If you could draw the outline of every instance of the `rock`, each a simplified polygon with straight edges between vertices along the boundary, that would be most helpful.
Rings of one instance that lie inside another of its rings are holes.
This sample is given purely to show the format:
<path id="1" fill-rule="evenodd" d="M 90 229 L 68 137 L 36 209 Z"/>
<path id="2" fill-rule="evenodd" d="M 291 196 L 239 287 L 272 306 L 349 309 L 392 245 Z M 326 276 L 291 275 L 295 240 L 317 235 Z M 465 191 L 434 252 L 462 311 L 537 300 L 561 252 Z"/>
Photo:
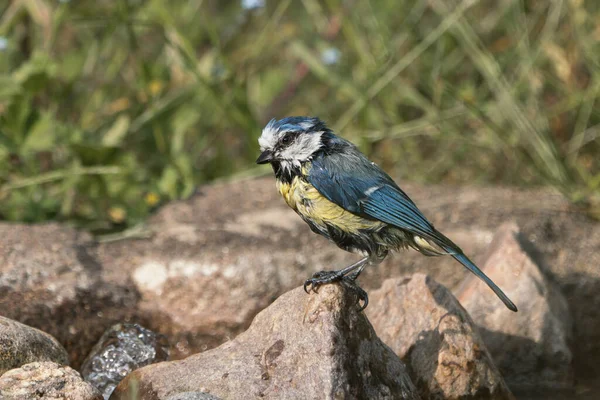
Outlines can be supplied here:
<path id="1" fill-rule="evenodd" d="M 482 270 L 501 287 L 519 308 L 517 314 L 508 311 L 489 289 L 472 276 L 467 278 L 458 297 L 474 320 L 481 328 L 482 336 L 496 363 L 510 387 L 516 392 L 567 389 L 573 386 L 572 354 L 568 345 L 572 337 L 572 325 L 567 302 L 557 286 L 547 278 L 528 253 L 527 247 L 532 247 L 520 236 L 518 226 L 513 222 L 501 226 L 490 247 L 488 258 L 482 265 Z"/>
<path id="2" fill-rule="evenodd" d="M 168 336 L 172 344 L 171 357 L 176 359 L 217 346 L 244 331 L 257 313 L 281 294 L 300 284 L 315 271 L 340 268 L 357 260 L 357 256 L 343 251 L 312 232 L 284 203 L 274 188 L 274 179 L 270 177 L 203 186 L 198 194 L 186 200 L 168 203 L 147 221 L 146 229 L 127 234 L 125 239 L 97 244 L 90 235 L 56 224 L 32 225 L 0 223 L 0 309 L 4 315 L 52 334 L 69 352 L 71 365 L 77 368 L 106 329 L 118 322 L 135 322 Z M 461 246 L 472 259 L 480 264 L 498 227 L 505 221 L 515 219 L 521 228 L 522 237 L 536 246 L 536 258 L 544 267 L 544 273 L 558 283 L 569 304 L 574 327 L 573 358 L 578 384 L 591 391 L 600 379 L 600 270 L 600 224 L 574 209 L 560 194 L 548 189 L 517 189 L 498 187 L 472 187 L 441 185 L 424 186 L 401 182 L 404 189 L 436 227 Z M 366 269 L 360 277 L 360 285 L 369 292 L 379 288 L 385 279 L 419 272 L 426 273 L 453 291 L 470 273 L 450 257 L 424 257 L 413 250 L 390 256 L 379 266 Z"/>
<path id="3" fill-rule="evenodd" d="M 95 257 L 96 243 L 90 235 L 55 223 L 29 226 L 22 224 L 0 223 L 0 309 L 4 316 L 37 328 L 54 336 L 67 350 L 73 367 L 78 368 L 90 349 L 104 331 L 114 323 L 133 319 L 143 323 L 145 318 L 136 315 L 137 294 L 133 286 L 127 283 L 126 275 L 112 282 L 102 279 L 103 269 Z"/>
<path id="4" fill-rule="evenodd" d="M 422 274 L 415 274 L 409 277 L 385 280 L 380 290 L 371 292 L 370 304 L 366 312 L 380 338 L 406 363 L 410 375 L 423 399 L 463 399 L 467 398 L 488 399 L 514 399 L 494 364 L 471 318 L 449 291 L 430 277 Z"/>
<path id="5" fill-rule="evenodd" d="M 117 324 L 108 329 L 100 339 L 82 365 L 81 372 L 84 379 L 102 392 L 104 398 L 108 399 L 117 385 L 127 374 L 140 367 L 154 363 L 167 360 L 169 352 L 168 342 L 164 335 L 157 334 L 136 324 Z"/>
<path id="6" fill-rule="evenodd" d="M 527 248 L 538 265 L 542 266 L 544 275 L 558 284 L 569 306 L 573 328 L 572 354 L 578 390 L 598 393 L 600 377 L 600 267 L 600 223 L 569 204 L 559 193 L 549 190 L 522 190 L 500 187 L 474 188 L 440 186 L 408 187 L 407 191 L 436 226 L 444 232 L 458 226 L 469 227 L 474 231 L 495 233 L 505 221 L 515 220 L 520 229 L 520 239 L 531 244 L 534 250 Z M 484 263 L 490 240 L 479 240 L 474 236 L 470 239 L 466 236 L 455 241 L 467 251 L 466 245 L 477 244 L 467 252 L 481 267 Z M 458 289 L 463 278 L 471 275 L 465 270 L 452 268 L 453 277 L 448 279 L 449 272 L 443 273 L 433 268 L 429 271 L 439 282 L 452 289 Z M 409 272 L 414 269 L 423 270 L 424 264 L 415 263 L 414 267 L 409 263 Z M 483 293 L 487 291 L 483 300 L 495 296 L 482 284 Z M 521 300 L 516 305 L 522 307 Z"/>
<path id="7" fill-rule="evenodd" d="M 59 344 L 55 338 L 39 330 L 4 317 L 0 316 L 0 375 L 7 371 L 35 361 L 52 361 L 66 365 L 68 364 L 68 355 L 65 349 Z"/>
<path id="8" fill-rule="evenodd" d="M 173 344 L 172 357 L 179 358 L 214 347 L 236 336 L 247 328 L 256 314 L 284 292 L 300 284 L 317 269 L 325 267 L 333 254 L 350 259 L 347 254 L 306 231 L 302 221 L 277 198 L 273 181 L 259 185 L 239 187 L 220 185 L 203 187 L 199 194 L 186 201 L 176 202 L 167 205 L 148 221 L 148 238 L 112 242 L 100 245 L 98 254 L 109 275 L 120 280 L 124 273 L 129 276 L 141 298 L 139 306 L 142 312 L 152 316 L 148 328 L 159 331 L 169 337 Z M 225 204 L 236 204 L 232 208 Z"/>
<path id="9" fill-rule="evenodd" d="M 191 199 L 168 203 L 147 221 L 147 229 L 139 234 L 140 238 L 103 243 L 98 247 L 97 257 L 109 282 L 123 282 L 125 274 L 134 285 L 132 290 L 140 295 L 139 311 L 147 318 L 147 327 L 167 335 L 173 344 L 171 355 L 175 359 L 214 347 L 244 331 L 256 314 L 284 292 L 300 284 L 318 270 L 341 268 L 357 260 L 357 256 L 343 251 L 311 231 L 305 223 L 287 207 L 276 191 L 272 176 L 226 184 L 206 185 Z M 600 311 L 600 273 L 589 260 L 598 258 L 596 248 L 600 243 L 600 225 L 587 221 L 584 216 L 569 212 L 569 203 L 553 191 L 540 189 L 524 191 L 502 188 L 460 187 L 435 185 L 421 186 L 403 183 L 403 187 L 435 225 L 463 248 L 475 262 L 482 259 L 498 226 L 509 217 L 524 223 L 524 231 L 546 247 L 540 249 L 549 254 L 548 263 L 556 273 L 560 273 L 567 285 L 578 284 L 581 290 L 568 289 L 576 298 L 597 299 Z M 427 273 L 448 288 L 455 289 L 469 273 L 451 257 L 424 257 L 413 250 L 390 256 L 379 266 L 366 269 L 360 278 L 360 285 L 368 291 L 378 289 L 385 279 L 416 272 Z M 600 340 L 592 340 L 593 332 L 600 331 L 600 313 L 586 307 L 577 311 L 582 314 L 581 325 L 582 347 L 596 348 L 600 360 Z M 549 225 L 569 243 L 558 246 L 557 235 L 546 235 Z M 583 242 L 587 257 L 577 251 Z M 590 281 L 582 277 L 596 274 L 597 278 Z M 587 363 L 585 370 L 592 370 L 594 363 Z M 597 232 L 589 238 L 585 232 Z"/>
<path id="10" fill-rule="evenodd" d="M 67 366 L 62 366 L 53 362 L 34 362 L 9 371 L 0 376 L 0 398 L 4 400 L 47 399 L 76 400 L 102 400 L 102 396 L 93 386 L 88 383 L 83 381 L 79 374 L 74 370 Z"/>
<path id="11" fill-rule="evenodd" d="M 284 294 L 265 310 L 258 314 L 248 330 L 234 339 L 215 349 L 191 356 L 183 360 L 156 364 L 139 369 L 126 377 L 116 389 L 111 399 L 126 399 L 131 387 L 137 388 L 139 398 L 165 399 L 174 394 L 192 391 L 207 392 L 221 398 L 234 399 L 263 397 L 269 399 L 323 398 L 416 399 L 418 396 L 402 362 L 390 349 L 379 340 L 365 316 L 357 311 L 356 299 L 338 285 L 325 285 L 314 295 L 307 295 L 301 287 Z"/>
<path id="12" fill-rule="evenodd" d="M 122 282 L 124 274 L 134 285 L 134 291 L 140 295 L 139 312 L 149 317 L 147 327 L 167 335 L 173 344 L 171 355 L 175 360 L 216 346 L 246 330 L 254 316 L 280 295 L 302 283 L 316 271 L 344 267 L 357 260 L 357 255 L 346 252 L 314 233 L 284 202 L 276 191 L 273 177 L 230 184 L 206 185 L 192 198 L 167 204 L 148 220 L 146 230 L 139 233 L 140 238 L 101 243 L 96 253 L 106 279 L 111 282 Z M 439 258 L 432 260 L 415 252 L 402 253 L 402 269 L 407 270 L 428 268 L 451 279 L 462 273 L 462 267 L 451 259 Z M 378 288 L 385 278 L 401 273 L 398 261 L 390 257 L 389 261 L 367 271 L 361 277 L 361 285 L 368 290 Z M 454 238 L 464 238 L 466 251 L 489 245 L 492 235 L 490 230 L 465 229 L 461 227 L 445 231 Z"/>

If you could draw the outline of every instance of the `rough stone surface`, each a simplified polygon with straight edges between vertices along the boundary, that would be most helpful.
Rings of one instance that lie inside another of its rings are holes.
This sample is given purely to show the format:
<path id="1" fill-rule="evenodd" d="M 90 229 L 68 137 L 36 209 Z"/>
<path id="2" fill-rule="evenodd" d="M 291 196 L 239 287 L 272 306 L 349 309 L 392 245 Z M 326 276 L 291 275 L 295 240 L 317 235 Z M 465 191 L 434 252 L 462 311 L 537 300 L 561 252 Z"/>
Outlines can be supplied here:
<path id="1" fill-rule="evenodd" d="M 203 187 L 197 195 L 188 200 L 169 204 L 148 221 L 147 238 L 126 240 L 100 245 L 98 254 L 107 275 L 115 278 L 127 271 L 141 297 L 140 307 L 154 318 L 149 328 L 165 333 L 174 342 L 173 357 L 179 358 L 217 345 L 245 330 L 253 316 L 279 295 L 302 282 L 316 270 L 340 268 L 357 260 L 357 256 L 343 251 L 312 232 L 284 203 L 275 190 L 273 177 Z M 521 191 L 513 189 L 440 186 L 422 186 L 403 184 L 405 190 L 434 224 L 461 247 L 475 262 L 481 262 L 496 230 L 506 220 L 515 219 L 522 228 L 523 237 L 536 245 L 551 277 L 559 283 L 571 306 L 575 322 L 576 364 L 580 373 L 592 379 L 600 376 L 600 354 L 600 322 L 600 224 L 571 208 L 562 196 L 548 190 Z M 385 279 L 417 272 L 427 273 L 449 289 L 456 289 L 469 272 L 450 257 L 425 257 L 412 250 L 393 255 L 376 268 L 367 268 L 360 278 L 361 285 L 368 291 L 379 288 Z M 577 304 L 590 304 L 583 308 Z"/>
<path id="2" fill-rule="evenodd" d="M 74 370 L 67 366 L 62 366 L 52 362 L 34 362 L 9 371 L 0 376 L 0 399 L 7 400 L 44 399 L 77 400 L 102 400 L 102 396 L 93 386 L 88 383 L 83 381 L 79 374 Z"/>
<path id="3" fill-rule="evenodd" d="M 421 274 L 415 274 L 409 277 L 389 279 L 385 281 L 380 289 L 371 293 L 371 305 L 367 310 L 367 314 L 380 338 L 406 363 L 412 379 L 423 399 L 514 399 L 494 364 L 473 322 L 467 313 L 448 290 L 428 276 Z"/>
<path id="4" fill-rule="evenodd" d="M 174 343 L 173 358 L 180 358 L 218 345 L 244 331 L 258 312 L 266 307 L 281 294 L 298 285 L 318 268 L 325 268 L 332 255 L 346 255 L 303 230 L 303 222 L 290 210 L 284 208 L 273 195 L 274 187 L 272 182 L 254 187 L 248 185 L 244 191 L 231 191 L 229 186 L 204 187 L 198 195 L 185 202 L 176 202 L 161 209 L 148 223 L 149 238 L 141 240 L 127 240 L 104 244 L 100 248 L 99 255 L 107 274 L 118 279 L 126 270 L 141 297 L 139 307 L 142 312 L 153 315 L 150 329 L 162 331 Z"/>
<path id="5" fill-rule="evenodd" d="M 21 224 L 0 223 L 0 308 L 2 315 L 39 329 L 52 335 L 67 349 L 72 366 L 77 369 L 92 346 L 107 328 L 118 321 L 144 320 L 136 316 L 137 295 L 133 286 L 127 283 L 127 273 L 118 280 L 108 282 L 102 279 L 102 267 L 95 257 L 96 244 L 89 235 L 55 223 L 30 226 Z"/>
<path id="6" fill-rule="evenodd" d="M 188 357 L 184 360 L 156 364 L 133 371 L 117 388 L 110 399 L 125 399 L 132 386 L 137 388 L 140 398 L 149 399 L 165 399 L 174 394 L 189 391 L 202 391 L 227 399 L 257 398 L 278 399 L 320 398 L 411 399 L 419 398 L 402 362 L 390 349 L 379 340 L 365 316 L 357 311 L 356 299 L 338 285 L 325 285 L 316 294 L 308 296 L 301 287 L 284 294 L 269 307 L 257 315 L 249 329 L 235 339 L 209 351 Z"/>
<path id="7" fill-rule="evenodd" d="M 139 308 L 142 315 L 151 315 L 149 328 L 164 333 L 173 342 L 172 357 L 176 359 L 216 346 L 244 331 L 258 312 L 266 307 L 278 296 L 303 282 L 316 271 L 327 269 L 339 269 L 357 260 L 357 256 L 341 250 L 323 238 L 311 232 L 307 225 L 286 205 L 277 193 L 272 177 L 233 185 L 220 184 L 201 188 L 197 195 L 188 200 L 168 204 L 149 220 L 139 239 L 130 239 L 101 244 L 97 253 L 105 278 L 111 282 L 119 282 L 125 273 L 130 277 L 140 298 Z M 393 258 L 361 275 L 361 284 L 366 289 L 377 289 L 385 278 L 401 274 L 404 267 L 410 270 L 431 268 L 447 280 L 462 274 L 461 266 L 447 258 L 430 259 L 414 252 L 402 253 L 402 263 Z M 492 238 L 491 231 L 446 229 L 451 237 L 461 241 L 465 250 L 483 249 Z"/>
<path id="8" fill-rule="evenodd" d="M 567 302 L 557 286 L 549 280 L 528 253 L 527 248 L 533 249 L 520 235 L 518 227 L 515 223 L 506 223 L 500 228 L 490 247 L 487 260 L 482 265 L 482 270 L 501 287 L 519 308 L 518 314 L 507 311 L 504 307 L 486 287 L 476 284 L 476 278 L 468 277 L 461 290 L 459 298 L 474 320 L 481 328 L 481 332 L 489 350 L 510 387 L 517 391 L 538 391 L 542 389 L 564 389 L 573 387 L 572 354 L 568 346 L 572 336 L 572 324 Z"/>
<path id="9" fill-rule="evenodd" d="M 118 384 L 127 374 L 140 367 L 154 363 L 168 360 L 169 350 L 167 338 L 136 324 L 116 324 L 105 332 L 82 365 L 81 372 L 83 378 L 101 391 L 104 398 L 108 399 Z"/>
<path id="10" fill-rule="evenodd" d="M 0 316 L 0 375 L 7 371 L 35 361 L 52 361 L 62 364 L 68 364 L 68 355 L 65 349 L 59 344 L 55 338 L 39 330 L 4 317 Z"/>
<path id="11" fill-rule="evenodd" d="M 312 232 L 284 203 L 275 190 L 274 179 L 270 177 L 201 187 L 198 194 L 187 200 L 169 203 L 147 222 L 146 228 L 122 240 L 98 244 L 86 234 L 55 224 L 33 226 L 0 223 L 0 309 L 3 315 L 43 330 L 55 336 L 69 352 L 72 365 L 77 368 L 104 331 L 116 322 L 135 322 L 167 335 L 173 343 L 172 356 L 178 358 L 219 345 L 247 328 L 255 314 L 282 293 L 300 284 L 316 270 L 337 269 L 357 260 L 357 256 L 343 251 Z M 600 391 L 594 384 L 600 381 L 600 225 L 572 207 L 556 192 L 543 189 L 522 190 L 498 187 L 466 187 L 435 185 L 422 186 L 398 181 L 428 218 L 476 262 L 481 263 L 497 228 L 506 220 L 517 220 L 523 238 L 534 244 L 538 252 L 536 259 L 548 277 L 558 283 L 569 304 L 574 327 L 573 362 L 580 391 Z M 380 266 L 365 269 L 359 281 L 368 292 L 377 289 L 385 279 L 418 272 L 426 273 L 454 291 L 469 273 L 450 257 L 425 257 L 412 250 L 391 256 Z"/>

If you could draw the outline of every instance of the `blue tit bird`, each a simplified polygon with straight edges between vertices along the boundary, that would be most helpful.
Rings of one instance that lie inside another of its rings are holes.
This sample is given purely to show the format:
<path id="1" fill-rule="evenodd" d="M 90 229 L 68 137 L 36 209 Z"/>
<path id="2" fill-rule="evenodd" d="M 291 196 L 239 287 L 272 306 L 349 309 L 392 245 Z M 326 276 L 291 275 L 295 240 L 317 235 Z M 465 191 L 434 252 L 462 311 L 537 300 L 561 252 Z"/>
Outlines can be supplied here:
<path id="1" fill-rule="evenodd" d="M 486 283 L 509 309 L 516 312 L 517 308 L 495 283 L 480 270 L 463 252 L 460 248 L 431 224 L 404 191 L 378 166 L 369 160 L 350 142 L 334 134 L 321 119 L 310 117 L 288 117 L 280 120 L 271 120 L 263 130 L 259 140 L 261 153 L 256 162 L 260 164 L 270 163 L 275 173 L 277 189 L 289 206 L 308 224 L 312 231 L 327 238 L 344 250 L 361 254 L 365 257 L 342 270 L 318 272 L 305 281 L 304 289 L 315 291 L 321 285 L 334 282 L 340 282 L 355 292 L 365 308 L 368 303 L 368 295 L 355 282 L 365 266 L 380 264 L 390 251 L 412 248 L 427 256 L 449 255 Z"/>

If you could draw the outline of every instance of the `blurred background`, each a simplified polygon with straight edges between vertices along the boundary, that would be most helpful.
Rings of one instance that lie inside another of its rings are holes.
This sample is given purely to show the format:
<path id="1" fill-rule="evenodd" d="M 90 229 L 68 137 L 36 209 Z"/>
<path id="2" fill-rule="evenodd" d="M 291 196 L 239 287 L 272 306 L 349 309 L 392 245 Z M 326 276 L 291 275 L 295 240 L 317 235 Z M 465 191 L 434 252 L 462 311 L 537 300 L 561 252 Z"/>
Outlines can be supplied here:
<path id="1" fill-rule="evenodd" d="M 600 1 L 471 0 L 463 1 L 413 0 L 243 0 L 239 1 L 196 0 L 0 0 L 0 220 L 35 222 L 59 219 L 101 234 L 132 228 L 163 202 L 192 196 L 198 184 L 271 172 L 254 164 L 258 151 L 257 139 L 266 121 L 290 115 L 315 115 L 325 120 L 339 134 L 355 142 L 370 157 L 402 181 L 478 185 L 554 186 L 587 214 L 600 216 Z"/>

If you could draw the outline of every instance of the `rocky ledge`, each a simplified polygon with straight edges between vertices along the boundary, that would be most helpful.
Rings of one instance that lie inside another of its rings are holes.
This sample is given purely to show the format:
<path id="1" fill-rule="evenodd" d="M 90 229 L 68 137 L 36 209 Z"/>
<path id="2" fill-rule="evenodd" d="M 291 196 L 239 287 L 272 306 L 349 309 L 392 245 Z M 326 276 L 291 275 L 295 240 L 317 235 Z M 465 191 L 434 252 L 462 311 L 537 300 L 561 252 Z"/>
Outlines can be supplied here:
<path id="1" fill-rule="evenodd" d="M 301 287 L 283 295 L 265 310 L 258 314 L 247 331 L 217 348 L 181 360 L 156 364 L 137 370 L 122 381 L 111 399 L 127 400 L 134 389 L 143 399 L 164 399 L 181 392 L 198 391 L 207 392 L 223 399 L 261 398 L 276 399 L 327 398 L 394 399 L 415 399 L 419 397 L 405 366 L 397 355 L 379 339 L 364 314 L 357 311 L 356 299 L 337 285 L 326 285 L 315 295 L 307 296 Z"/>
<path id="2" fill-rule="evenodd" d="M 121 378 L 134 371 L 112 396 L 144 392 L 170 399 L 235 398 L 236 387 L 226 380 L 233 376 L 254 394 L 276 399 L 281 389 L 291 398 L 306 390 L 320 390 L 316 397 L 348 397 L 513 398 L 570 399 L 585 399 L 600 390 L 600 312 L 600 225 L 571 209 L 559 195 L 545 191 L 405 186 L 438 228 L 458 243 L 505 291 L 520 308 L 517 314 L 507 311 L 490 290 L 449 257 L 425 257 L 409 251 L 365 271 L 359 280 L 372 299 L 365 313 L 357 313 L 346 294 L 334 285 L 326 286 L 315 296 L 293 289 L 316 270 L 341 268 L 355 259 L 312 233 L 277 197 L 271 180 L 257 179 L 250 185 L 219 185 L 206 187 L 190 200 L 167 204 L 143 228 L 115 241 L 99 242 L 88 234 L 58 224 L 30 225 L 0 223 L 0 344 L 0 399 L 20 384 L 42 385 L 41 371 L 58 370 L 73 383 L 41 387 L 40 392 L 51 393 L 48 388 L 73 387 L 79 370 L 107 398 Z M 153 382 L 152 370 L 171 374 L 174 379 Z M 184 367 L 211 364 L 188 379 Z M 288 366 L 295 364 L 315 367 L 305 375 Z M 302 340 L 310 341 L 322 351 L 314 355 Z M 312 324 L 298 317 L 303 313 L 317 316 Z M 306 383 L 312 375 L 319 385 Z M 153 364 L 165 360 L 168 353 L 172 362 Z M 312 386 L 299 388 L 289 382 Z M 236 365 L 231 358 L 246 360 Z M 267 360 L 280 352 L 272 364 Z M 88 390 L 91 399 L 99 393 Z M 186 386 L 182 381 L 200 382 Z"/>

